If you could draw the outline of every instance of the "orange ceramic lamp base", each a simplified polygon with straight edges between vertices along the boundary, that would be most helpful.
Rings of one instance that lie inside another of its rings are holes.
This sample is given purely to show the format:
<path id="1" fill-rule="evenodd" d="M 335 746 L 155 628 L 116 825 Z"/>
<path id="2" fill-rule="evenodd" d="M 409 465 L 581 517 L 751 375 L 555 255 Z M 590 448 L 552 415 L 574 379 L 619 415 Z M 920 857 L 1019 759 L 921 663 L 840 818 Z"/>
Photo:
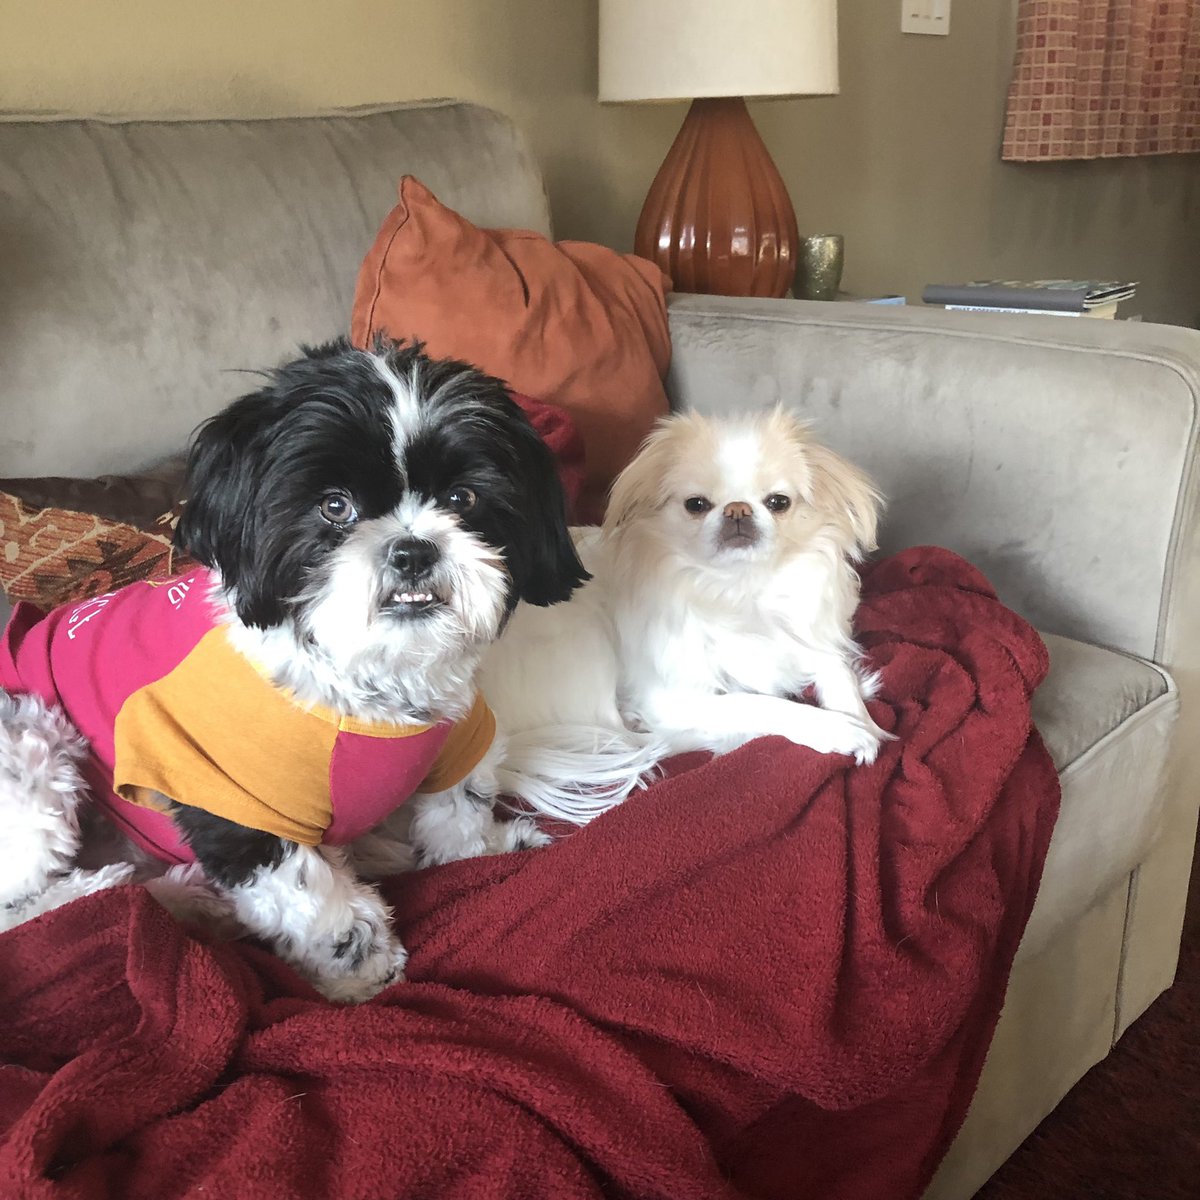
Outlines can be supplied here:
<path id="1" fill-rule="evenodd" d="M 743 98 L 694 99 L 682 126 L 651 187 L 640 216 L 635 237 L 635 253 L 659 264 L 678 291 L 737 296 L 782 297 L 793 284 L 797 264 L 798 232 L 793 208 L 784 183 L 752 121 Z"/>

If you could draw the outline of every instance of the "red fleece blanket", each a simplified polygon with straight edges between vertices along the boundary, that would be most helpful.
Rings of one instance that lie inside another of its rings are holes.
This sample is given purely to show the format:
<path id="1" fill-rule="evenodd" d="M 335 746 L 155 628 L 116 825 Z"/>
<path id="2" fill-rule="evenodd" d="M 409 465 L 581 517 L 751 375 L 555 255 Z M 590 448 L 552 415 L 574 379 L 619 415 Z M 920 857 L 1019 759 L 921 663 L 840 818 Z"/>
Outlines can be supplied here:
<path id="1" fill-rule="evenodd" d="M 898 735 L 868 769 L 768 738 L 711 762 L 695 756 L 677 774 L 547 850 L 456 864 L 395 880 L 390 892 L 411 956 L 410 978 L 359 1009 L 329 1006 L 268 952 L 243 944 L 209 944 L 184 931 L 134 887 L 94 896 L 0 936 L 0 1195 L 6 1197 L 411 1197 L 866 1198 L 918 1196 L 964 1116 L 1002 1002 L 1009 968 L 1034 897 L 1058 802 L 1057 775 L 1030 721 L 1029 699 L 1048 663 L 1037 633 L 999 603 L 980 574 L 946 551 L 917 549 L 868 571 L 858 629 L 884 679 L 874 716 Z"/>

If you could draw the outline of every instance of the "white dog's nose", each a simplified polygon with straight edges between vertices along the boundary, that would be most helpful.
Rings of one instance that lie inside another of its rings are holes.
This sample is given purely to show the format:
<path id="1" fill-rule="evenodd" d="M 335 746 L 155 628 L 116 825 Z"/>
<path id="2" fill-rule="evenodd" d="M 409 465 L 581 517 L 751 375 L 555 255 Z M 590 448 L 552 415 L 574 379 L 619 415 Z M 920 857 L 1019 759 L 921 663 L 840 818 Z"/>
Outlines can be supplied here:
<path id="1" fill-rule="evenodd" d="M 741 501 L 735 501 L 726 505 L 723 511 L 724 519 L 737 521 L 751 518 L 753 514 L 753 510 L 748 503 Z"/>

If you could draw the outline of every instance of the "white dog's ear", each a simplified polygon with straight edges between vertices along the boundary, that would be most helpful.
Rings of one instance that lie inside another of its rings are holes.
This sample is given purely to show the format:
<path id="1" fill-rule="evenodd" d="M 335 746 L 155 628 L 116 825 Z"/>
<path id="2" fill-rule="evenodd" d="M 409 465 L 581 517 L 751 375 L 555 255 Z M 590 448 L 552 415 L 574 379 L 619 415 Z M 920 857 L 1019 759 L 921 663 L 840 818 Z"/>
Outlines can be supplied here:
<path id="1" fill-rule="evenodd" d="M 865 473 L 832 450 L 815 441 L 809 424 L 781 404 L 767 417 L 766 444 L 790 444 L 796 453 L 808 465 L 810 482 L 805 497 L 807 502 L 836 520 L 852 543 L 844 548 L 856 558 L 877 548 L 877 528 L 883 501 L 882 495 Z"/>
<path id="2" fill-rule="evenodd" d="M 804 456 L 810 467 L 812 494 L 810 501 L 815 507 L 848 521 L 850 533 L 860 553 L 877 549 L 877 530 L 882 502 L 881 494 L 864 472 L 825 446 L 809 442 L 804 445 Z"/>
<path id="3" fill-rule="evenodd" d="M 663 482 L 671 455 L 670 446 L 676 418 L 664 418 L 646 438 L 633 459 L 618 475 L 611 488 L 603 525 L 607 532 L 661 507 L 663 501 Z"/>

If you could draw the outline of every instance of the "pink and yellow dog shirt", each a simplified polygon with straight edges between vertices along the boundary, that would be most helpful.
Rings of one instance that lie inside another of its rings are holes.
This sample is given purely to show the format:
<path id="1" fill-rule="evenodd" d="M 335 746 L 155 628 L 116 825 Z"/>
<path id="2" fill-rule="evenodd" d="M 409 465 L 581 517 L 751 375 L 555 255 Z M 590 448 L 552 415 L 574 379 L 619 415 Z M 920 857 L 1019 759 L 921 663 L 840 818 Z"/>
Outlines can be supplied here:
<path id="1" fill-rule="evenodd" d="M 62 707 L 91 748 L 82 770 L 94 798 L 135 842 L 157 857 L 173 862 L 192 862 L 195 857 L 163 810 L 159 794 L 249 827 L 306 845 L 346 843 L 365 833 L 417 792 L 439 792 L 461 781 L 477 766 L 495 737 L 495 719 L 480 696 L 463 721 L 423 725 L 372 724 L 301 704 L 274 685 L 233 648 L 210 603 L 211 573 L 201 568 L 169 581 L 135 583 L 115 592 L 46 613 L 27 603 L 17 605 L 0 641 L 0 685 L 12 693 L 32 693 Z"/>

